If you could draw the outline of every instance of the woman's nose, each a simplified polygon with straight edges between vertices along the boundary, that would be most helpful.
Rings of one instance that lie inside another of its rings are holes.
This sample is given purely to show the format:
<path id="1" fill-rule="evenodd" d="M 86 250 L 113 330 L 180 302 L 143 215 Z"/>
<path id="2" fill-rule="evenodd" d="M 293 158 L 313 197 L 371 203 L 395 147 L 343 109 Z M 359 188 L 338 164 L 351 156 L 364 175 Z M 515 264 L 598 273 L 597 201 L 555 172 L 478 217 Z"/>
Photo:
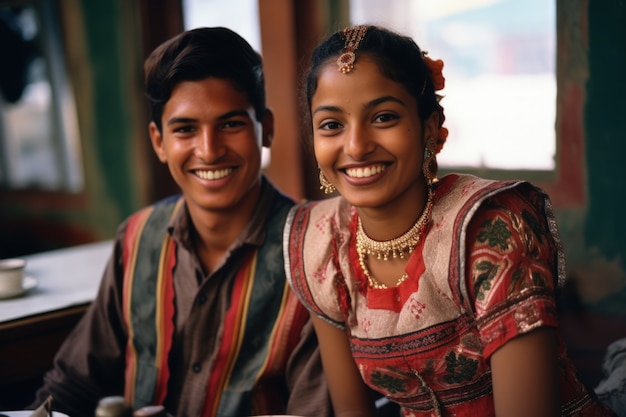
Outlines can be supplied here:
<path id="1" fill-rule="evenodd" d="M 346 134 L 346 139 L 344 148 L 344 152 L 356 160 L 361 160 L 366 155 L 374 150 L 375 144 L 372 140 L 366 129 L 356 126 L 352 126 Z"/>

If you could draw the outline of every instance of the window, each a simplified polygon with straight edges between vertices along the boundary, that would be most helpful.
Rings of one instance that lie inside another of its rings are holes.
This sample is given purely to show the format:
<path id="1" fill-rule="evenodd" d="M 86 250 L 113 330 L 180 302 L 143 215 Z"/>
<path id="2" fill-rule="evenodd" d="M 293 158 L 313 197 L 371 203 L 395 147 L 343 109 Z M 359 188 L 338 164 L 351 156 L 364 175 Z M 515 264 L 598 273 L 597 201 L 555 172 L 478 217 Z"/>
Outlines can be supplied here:
<path id="1" fill-rule="evenodd" d="M 58 191 L 79 192 L 83 185 L 83 174 L 80 162 L 80 150 L 77 117 L 74 99 L 66 74 L 63 46 L 58 25 L 58 13 L 55 0 L 35 0 L 19 2 L 11 5 L 0 1 L 0 55 L 8 58 L 0 67 L 0 185 L 13 189 L 31 188 Z"/>
<path id="2" fill-rule="evenodd" d="M 219 26 L 226 27 L 236 32 L 248 41 L 255 50 L 261 53 L 261 44 L 258 13 L 258 7 L 257 0 L 229 0 L 228 2 L 199 0 L 183 0 L 183 5 L 184 23 L 185 29 L 190 29 L 198 27 L 206 27 Z M 264 147 L 262 150 L 262 168 L 268 167 L 270 160 L 270 150 Z"/>
<path id="3" fill-rule="evenodd" d="M 350 0 L 351 22 L 381 24 L 413 37 L 422 49 L 428 51 L 433 59 L 444 59 L 446 83 L 442 102 L 450 135 L 438 160 L 442 168 L 465 168 L 550 171 L 555 169 L 556 145 L 555 121 L 556 117 L 556 79 L 555 75 L 556 45 L 556 6 L 554 1 L 536 0 L 443 0 L 431 1 L 399 0 L 392 2 L 376 0 Z"/>
<path id="4" fill-rule="evenodd" d="M 261 48 L 257 0 L 230 0 L 226 2 L 222 1 L 190 0 L 183 0 L 184 25 L 186 29 L 208 26 L 219 26 L 226 27 L 236 32 L 248 41 L 254 49 L 260 52 Z"/>

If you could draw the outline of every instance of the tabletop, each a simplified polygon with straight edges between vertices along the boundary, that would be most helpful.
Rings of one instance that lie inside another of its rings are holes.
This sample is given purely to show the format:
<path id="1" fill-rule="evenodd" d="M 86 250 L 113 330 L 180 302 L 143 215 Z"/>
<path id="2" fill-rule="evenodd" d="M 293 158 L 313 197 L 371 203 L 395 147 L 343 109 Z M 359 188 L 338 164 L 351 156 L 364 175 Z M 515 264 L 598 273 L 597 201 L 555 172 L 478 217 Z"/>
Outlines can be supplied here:
<path id="1" fill-rule="evenodd" d="M 113 244 L 111 240 L 72 247 L 25 256 L 27 262 L 25 272 L 30 282 L 34 282 L 33 288 L 18 297 L 0 300 L 0 323 L 6 322 L 40 314 L 52 312 L 74 306 L 87 304 L 93 301 L 96 295 L 106 263 L 111 253 Z"/>

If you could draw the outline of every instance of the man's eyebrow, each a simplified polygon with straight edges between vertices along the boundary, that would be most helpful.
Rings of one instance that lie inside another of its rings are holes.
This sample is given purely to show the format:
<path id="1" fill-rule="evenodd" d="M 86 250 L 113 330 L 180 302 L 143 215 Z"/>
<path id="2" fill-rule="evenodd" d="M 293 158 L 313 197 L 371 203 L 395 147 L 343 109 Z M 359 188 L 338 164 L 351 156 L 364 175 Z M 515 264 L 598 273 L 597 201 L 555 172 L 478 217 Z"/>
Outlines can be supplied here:
<path id="1" fill-rule="evenodd" d="M 167 121 L 166 125 L 169 126 L 176 124 L 185 124 L 192 123 L 196 122 L 196 119 L 185 117 L 173 117 Z"/>
<path id="2" fill-rule="evenodd" d="M 234 110 L 226 113 L 218 117 L 219 120 L 224 120 L 233 117 L 241 116 L 249 118 L 251 117 L 248 111 L 246 110 Z"/>
<path id="3" fill-rule="evenodd" d="M 217 117 L 220 120 L 226 120 L 233 117 L 241 116 L 245 117 L 250 118 L 249 112 L 245 110 L 234 110 L 226 113 Z M 197 119 L 188 117 L 173 117 L 167 121 L 166 125 L 182 124 L 197 123 Z"/>

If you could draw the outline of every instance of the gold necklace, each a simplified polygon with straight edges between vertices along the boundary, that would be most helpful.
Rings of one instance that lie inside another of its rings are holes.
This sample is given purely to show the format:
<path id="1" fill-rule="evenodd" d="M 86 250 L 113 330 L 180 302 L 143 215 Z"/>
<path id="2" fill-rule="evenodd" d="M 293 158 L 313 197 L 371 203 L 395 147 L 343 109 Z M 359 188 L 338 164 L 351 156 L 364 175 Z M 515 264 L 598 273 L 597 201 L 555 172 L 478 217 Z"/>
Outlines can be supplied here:
<path id="1" fill-rule="evenodd" d="M 356 235 L 357 252 L 369 255 L 376 255 L 377 259 L 388 260 L 391 253 L 392 258 L 404 258 L 404 252 L 411 253 L 420 241 L 432 213 L 433 201 L 432 191 L 429 187 L 428 192 L 427 201 L 424 209 L 414 225 L 406 232 L 400 236 L 389 240 L 381 241 L 374 240 L 367 235 L 363 228 L 360 216 L 358 219 L 358 225 Z"/>
<path id="2" fill-rule="evenodd" d="M 420 216 L 414 225 L 404 234 L 396 238 L 385 241 L 377 241 L 369 237 L 364 231 L 360 217 L 358 219 L 358 225 L 356 235 L 356 247 L 359 259 L 360 266 L 367 278 L 371 288 L 380 289 L 389 288 L 383 283 L 377 282 L 371 275 L 365 261 L 366 256 L 371 254 L 377 256 L 377 259 L 389 260 L 389 254 L 391 253 L 392 258 L 399 258 L 404 259 L 404 253 L 406 252 L 410 254 L 421 240 L 432 213 L 433 201 L 432 189 L 429 186 L 426 205 Z M 396 281 L 396 286 L 400 285 L 408 276 L 406 272 Z"/>
<path id="3" fill-rule="evenodd" d="M 387 289 L 388 287 L 383 283 L 379 282 L 372 277 L 364 261 L 364 256 L 359 255 L 359 262 L 362 269 L 364 273 L 368 280 L 368 283 L 371 288 L 378 289 Z M 405 272 L 397 281 L 395 285 L 397 287 L 404 281 L 408 278 L 408 274 Z"/>

